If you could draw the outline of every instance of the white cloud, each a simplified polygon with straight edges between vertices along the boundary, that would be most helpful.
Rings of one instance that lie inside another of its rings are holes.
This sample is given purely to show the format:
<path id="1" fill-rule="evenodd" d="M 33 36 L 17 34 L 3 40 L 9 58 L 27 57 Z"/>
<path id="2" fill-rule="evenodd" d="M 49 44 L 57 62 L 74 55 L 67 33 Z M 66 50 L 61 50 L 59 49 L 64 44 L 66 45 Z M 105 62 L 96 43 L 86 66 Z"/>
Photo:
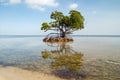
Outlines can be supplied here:
<path id="1" fill-rule="evenodd" d="M 33 9 L 36 9 L 42 11 L 46 10 L 45 9 L 45 8 L 38 5 L 31 5 L 29 6 Z"/>
<path id="2" fill-rule="evenodd" d="M 76 9 L 78 6 L 78 4 L 74 3 L 72 4 L 70 4 L 69 7 L 71 9 Z"/>
<path id="3" fill-rule="evenodd" d="M 59 5 L 59 3 L 54 0 L 25 0 L 25 3 L 30 7 L 34 9 L 41 10 L 39 11 L 44 11 L 45 10 L 45 6 L 55 7 Z"/>
<path id="4" fill-rule="evenodd" d="M 0 3 L 3 5 L 9 5 L 18 4 L 22 2 L 22 0 L 0 0 Z"/>
<path id="5" fill-rule="evenodd" d="M 59 5 L 58 2 L 57 2 L 54 0 L 25 0 L 25 3 L 30 4 L 38 5 L 45 6 L 58 6 Z"/>
<path id="6" fill-rule="evenodd" d="M 21 0 L 10 0 L 9 3 L 12 4 L 17 4 L 21 3 Z"/>
<path id="7" fill-rule="evenodd" d="M 55 0 L 0 0 L 0 3 L 3 3 L 3 5 L 10 5 L 15 4 L 24 3 L 29 7 L 33 9 L 38 9 L 36 10 L 44 11 L 45 9 L 45 7 L 56 7 L 60 4 Z"/>

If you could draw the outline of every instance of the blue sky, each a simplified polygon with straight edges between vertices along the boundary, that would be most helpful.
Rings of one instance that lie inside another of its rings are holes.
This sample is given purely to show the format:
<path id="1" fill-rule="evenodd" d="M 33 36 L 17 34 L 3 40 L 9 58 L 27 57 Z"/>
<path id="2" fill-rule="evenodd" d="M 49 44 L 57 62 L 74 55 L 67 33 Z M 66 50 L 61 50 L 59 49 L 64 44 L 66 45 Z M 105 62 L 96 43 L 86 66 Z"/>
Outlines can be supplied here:
<path id="1" fill-rule="evenodd" d="M 68 15 L 69 10 L 74 9 L 80 11 L 85 18 L 85 28 L 82 30 L 81 30 L 74 32 L 74 34 L 81 35 L 120 35 L 120 0 L 0 0 L 0 35 L 44 35 L 50 33 L 48 32 L 50 31 L 46 32 L 40 30 L 41 24 L 43 22 L 48 22 L 51 20 L 50 17 L 51 12 L 55 10 L 61 11 L 66 15 Z"/>

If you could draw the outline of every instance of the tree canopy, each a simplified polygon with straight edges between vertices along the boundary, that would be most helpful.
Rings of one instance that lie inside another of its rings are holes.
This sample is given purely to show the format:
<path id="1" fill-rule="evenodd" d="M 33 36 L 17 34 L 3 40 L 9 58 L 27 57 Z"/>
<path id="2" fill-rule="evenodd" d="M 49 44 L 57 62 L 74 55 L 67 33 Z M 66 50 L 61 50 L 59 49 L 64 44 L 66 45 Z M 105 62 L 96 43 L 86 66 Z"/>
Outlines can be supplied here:
<path id="1" fill-rule="evenodd" d="M 66 37 L 66 34 L 70 34 L 75 31 L 78 30 L 80 30 L 84 28 L 84 18 L 79 11 L 74 10 L 70 10 L 69 15 L 67 16 L 62 13 L 63 12 L 56 11 L 52 12 L 50 18 L 53 19 L 51 22 L 47 23 L 48 22 L 43 22 L 42 25 L 41 30 L 47 31 L 48 30 L 54 30 L 59 32 L 59 37 L 63 37 L 62 38 Z"/>

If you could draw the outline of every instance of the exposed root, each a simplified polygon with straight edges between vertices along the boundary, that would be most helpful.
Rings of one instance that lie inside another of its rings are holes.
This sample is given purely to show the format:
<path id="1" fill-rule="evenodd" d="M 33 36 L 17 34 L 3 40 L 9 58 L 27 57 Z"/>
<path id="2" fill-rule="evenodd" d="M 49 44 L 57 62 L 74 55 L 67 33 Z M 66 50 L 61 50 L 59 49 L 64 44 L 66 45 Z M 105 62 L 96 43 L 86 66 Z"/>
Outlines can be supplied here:
<path id="1" fill-rule="evenodd" d="M 66 38 L 58 37 L 47 37 L 42 40 L 45 42 L 73 42 L 73 39 L 72 38 L 64 37 Z"/>

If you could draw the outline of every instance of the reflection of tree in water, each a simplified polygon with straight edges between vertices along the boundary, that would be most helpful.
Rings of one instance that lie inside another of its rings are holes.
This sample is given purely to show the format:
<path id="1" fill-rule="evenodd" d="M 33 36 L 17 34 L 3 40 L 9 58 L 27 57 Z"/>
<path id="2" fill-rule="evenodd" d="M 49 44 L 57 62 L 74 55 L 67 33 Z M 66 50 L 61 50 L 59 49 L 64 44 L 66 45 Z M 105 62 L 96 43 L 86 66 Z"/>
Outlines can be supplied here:
<path id="1" fill-rule="evenodd" d="M 81 67 L 83 64 L 83 59 L 82 61 L 83 54 L 81 52 L 77 52 L 73 50 L 72 49 L 69 45 L 66 45 L 66 43 L 61 43 L 56 45 L 57 47 L 57 49 L 56 50 L 48 51 L 47 50 L 43 51 L 42 52 L 42 57 L 45 59 L 50 59 L 51 61 L 51 68 L 53 69 L 53 73 L 58 76 L 60 77 L 67 78 L 76 78 L 77 76 L 77 72 Z M 53 45 L 52 43 L 51 45 Z"/>

